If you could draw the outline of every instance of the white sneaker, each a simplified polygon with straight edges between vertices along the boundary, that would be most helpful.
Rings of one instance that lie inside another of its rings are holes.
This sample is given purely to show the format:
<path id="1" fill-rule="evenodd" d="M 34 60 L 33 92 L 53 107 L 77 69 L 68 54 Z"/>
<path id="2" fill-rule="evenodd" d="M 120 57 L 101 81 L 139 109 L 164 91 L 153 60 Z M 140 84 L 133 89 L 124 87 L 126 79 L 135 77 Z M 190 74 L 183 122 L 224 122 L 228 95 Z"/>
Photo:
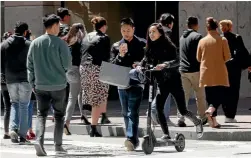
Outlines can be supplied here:
<path id="1" fill-rule="evenodd" d="M 235 119 L 229 118 L 225 118 L 225 123 L 237 123 L 237 120 Z"/>

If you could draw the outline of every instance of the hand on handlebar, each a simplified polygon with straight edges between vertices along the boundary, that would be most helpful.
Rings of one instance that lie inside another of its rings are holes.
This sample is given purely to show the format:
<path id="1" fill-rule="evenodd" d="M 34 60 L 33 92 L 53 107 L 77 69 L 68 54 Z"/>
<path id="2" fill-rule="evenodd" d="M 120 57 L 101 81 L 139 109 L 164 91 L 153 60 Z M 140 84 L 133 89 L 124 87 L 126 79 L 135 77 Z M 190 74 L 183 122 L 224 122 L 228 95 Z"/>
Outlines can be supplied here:
<path id="1" fill-rule="evenodd" d="M 139 71 L 143 70 L 142 69 L 142 67 L 140 66 L 136 66 L 135 69 Z"/>
<path id="2" fill-rule="evenodd" d="M 157 70 L 161 70 L 167 66 L 164 64 L 159 64 L 153 69 Z"/>

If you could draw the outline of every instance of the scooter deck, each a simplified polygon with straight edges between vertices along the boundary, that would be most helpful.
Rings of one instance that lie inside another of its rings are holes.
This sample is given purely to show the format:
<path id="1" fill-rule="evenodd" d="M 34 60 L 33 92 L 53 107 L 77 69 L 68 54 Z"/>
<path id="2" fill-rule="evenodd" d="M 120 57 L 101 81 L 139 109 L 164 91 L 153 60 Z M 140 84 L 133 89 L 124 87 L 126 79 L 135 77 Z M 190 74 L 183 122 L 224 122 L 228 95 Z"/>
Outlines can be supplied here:
<path id="1" fill-rule="evenodd" d="M 157 139 L 155 143 L 155 147 L 169 146 L 176 146 L 177 145 L 177 141 L 175 140 L 168 140 L 164 141 L 166 140 Z"/>

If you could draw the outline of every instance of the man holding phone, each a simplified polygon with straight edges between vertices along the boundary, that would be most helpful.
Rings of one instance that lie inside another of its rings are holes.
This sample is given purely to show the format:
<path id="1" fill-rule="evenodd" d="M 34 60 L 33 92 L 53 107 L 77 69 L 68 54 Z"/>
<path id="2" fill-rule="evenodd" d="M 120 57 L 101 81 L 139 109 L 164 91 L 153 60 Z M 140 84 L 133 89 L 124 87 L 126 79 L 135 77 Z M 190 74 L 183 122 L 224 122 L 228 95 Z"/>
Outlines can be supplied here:
<path id="1" fill-rule="evenodd" d="M 139 109 L 141 101 L 143 97 L 143 91 L 144 85 L 138 81 L 130 79 L 130 87 L 124 88 L 118 87 L 119 96 L 122 108 L 122 111 L 124 118 L 126 129 L 127 140 L 125 141 L 125 145 L 128 151 L 134 150 L 139 144 L 138 135 L 139 113 Z M 143 59 L 144 55 L 144 48 L 146 45 L 146 40 L 138 37 L 134 35 L 135 28 L 133 20 L 130 18 L 123 18 L 121 21 L 121 33 L 123 38 L 119 41 L 113 44 L 111 51 L 111 62 L 117 65 L 133 68 L 135 67 L 137 62 L 139 62 Z"/>

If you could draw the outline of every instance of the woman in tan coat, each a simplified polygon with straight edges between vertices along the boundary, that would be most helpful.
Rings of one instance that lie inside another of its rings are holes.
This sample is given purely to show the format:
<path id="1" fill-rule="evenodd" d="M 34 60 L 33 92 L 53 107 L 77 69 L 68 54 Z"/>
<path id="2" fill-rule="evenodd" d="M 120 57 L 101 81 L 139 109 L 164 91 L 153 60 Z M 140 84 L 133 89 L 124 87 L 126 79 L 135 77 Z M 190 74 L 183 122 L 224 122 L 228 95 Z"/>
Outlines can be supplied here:
<path id="1" fill-rule="evenodd" d="M 229 47 L 226 38 L 220 36 L 216 29 L 218 28 L 218 24 L 216 20 L 211 17 L 209 17 L 206 24 L 208 32 L 207 36 L 200 40 L 197 51 L 197 60 L 201 63 L 200 68 L 200 87 L 205 87 L 206 95 L 206 99 L 208 103 L 209 107 L 206 112 L 210 126 L 214 128 L 220 128 L 220 124 L 218 124 L 216 120 L 217 112 L 218 107 L 223 103 L 225 98 L 224 95 L 224 89 L 229 86 L 228 74 L 225 62 L 226 63 L 231 57 Z"/>

